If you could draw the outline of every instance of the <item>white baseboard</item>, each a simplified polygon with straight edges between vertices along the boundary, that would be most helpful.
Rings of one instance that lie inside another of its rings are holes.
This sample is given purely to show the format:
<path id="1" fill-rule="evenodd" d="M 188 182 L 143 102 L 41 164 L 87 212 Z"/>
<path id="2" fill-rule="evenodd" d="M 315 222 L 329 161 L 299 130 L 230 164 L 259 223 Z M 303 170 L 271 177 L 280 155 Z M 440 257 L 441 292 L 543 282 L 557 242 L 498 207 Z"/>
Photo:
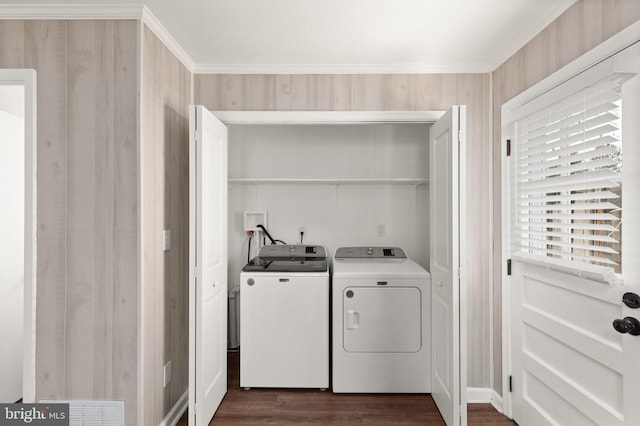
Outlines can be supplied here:
<path id="1" fill-rule="evenodd" d="M 469 387 L 471 388 L 467 388 L 467 403 L 491 403 L 492 394 L 492 390 L 489 388 L 473 388 Z"/>
<path id="2" fill-rule="evenodd" d="M 188 407 L 188 389 L 187 389 L 165 417 L 162 421 L 159 426 L 175 426 L 182 416 Z"/>
<path id="3" fill-rule="evenodd" d="M 499 413 L 504 414 L 504 410 L 503 401 L 502 397 L 494 390 L 491 390 L 491 404 Z"/>

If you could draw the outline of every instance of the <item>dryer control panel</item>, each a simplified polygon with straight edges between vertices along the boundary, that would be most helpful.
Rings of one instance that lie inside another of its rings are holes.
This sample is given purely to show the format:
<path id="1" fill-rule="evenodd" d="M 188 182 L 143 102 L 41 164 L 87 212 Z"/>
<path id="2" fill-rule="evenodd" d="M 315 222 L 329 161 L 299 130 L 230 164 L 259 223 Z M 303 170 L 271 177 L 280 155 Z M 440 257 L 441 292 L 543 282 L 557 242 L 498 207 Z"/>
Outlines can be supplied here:
<path id="1" fill-rule="evenodd" d="M 407 256 L 403 249 L 396 247 L 341 247 L 336 251 L 335 258 L 340 260 L 341 259 L 406 259 Z"/>
<path id="2" fill-rule="evenodd" d="M 263 258 L 289 258 L 293 257 L 300 258 L 326 258 L 326 252 L 323 246 L 309 245 L 265 245 L 260 249 L 258 257 Z"/>

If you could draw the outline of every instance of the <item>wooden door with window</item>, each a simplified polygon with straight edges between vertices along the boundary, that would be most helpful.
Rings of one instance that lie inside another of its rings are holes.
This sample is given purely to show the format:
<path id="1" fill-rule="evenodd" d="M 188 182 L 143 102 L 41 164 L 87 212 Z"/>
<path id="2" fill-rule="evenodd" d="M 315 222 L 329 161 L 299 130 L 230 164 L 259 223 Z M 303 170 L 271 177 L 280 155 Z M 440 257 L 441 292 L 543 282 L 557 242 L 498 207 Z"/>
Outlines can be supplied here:
<path id="1" fill-rule="evenodd" d="M 609 64 L 601 64 L 588 72 L 571 81 L 568 93 L 558 96 L 565 88 L 549 92 L 524 108 L 525 112 L 510 124 L 509 191 L 510 213 L 508 230 L 510 243 L 511 388 L 513 418 L 519 425 L 633 425 L 640 417 L 640 322 L 640 300 L 636 303 L 634 294 L 640 294 L 640 270 L 638 259 L 640 252 L 640 132 L 640 80 L 617 72 L 603 73 Z"/>

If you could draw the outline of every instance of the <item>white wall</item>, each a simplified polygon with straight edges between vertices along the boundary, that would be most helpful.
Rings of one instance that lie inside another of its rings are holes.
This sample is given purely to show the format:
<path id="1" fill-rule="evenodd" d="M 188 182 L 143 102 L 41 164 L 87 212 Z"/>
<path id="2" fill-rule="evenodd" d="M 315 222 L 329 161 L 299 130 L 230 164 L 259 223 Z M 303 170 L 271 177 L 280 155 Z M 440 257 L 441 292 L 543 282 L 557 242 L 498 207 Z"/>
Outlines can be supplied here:
<path id="1" fill-rule="evenodd" d="M 390 245 L 403 247 L 414 260 L 428 269 L 429 254 L 428 205 L 428 184 L 356 184 L 344 182 L 339 184 L 263 183 L 258 184 L 230 183 L 229 190 L 229 287 L 237 286 L 241 269 L 247 261 L 247 238 L 243 230 L 243 211 L 267 210 L 268 228 L 273 237 L 289 243 L 299 243 L 298 225 L 304 225 L 306 229 L 304 240 L 305 244 L 322 244 L 332 253 L 339 247 L 351 245 Z M 229 178 L 366 179 L 386 179 L 403 178 L 428 179 L 428 124 L 407 124 L 271 125 L 229 125 Z M 384 225 L 384 236 L 379 236 L 379 226 Z"/>
<path id="2" fill-rule="evenodd" d="M 7 403 L 14 402 L 22 398 L 23 333 L 24 257 L 24 178 L 25 174 L 24 143 L 24 88 L 20 86 L 10 86 L 0 85 L 0 183 L 0 198 L 2 205 L 0 213 L 0 338 L 2 342 L 0 356 L 0 402 Z"/>

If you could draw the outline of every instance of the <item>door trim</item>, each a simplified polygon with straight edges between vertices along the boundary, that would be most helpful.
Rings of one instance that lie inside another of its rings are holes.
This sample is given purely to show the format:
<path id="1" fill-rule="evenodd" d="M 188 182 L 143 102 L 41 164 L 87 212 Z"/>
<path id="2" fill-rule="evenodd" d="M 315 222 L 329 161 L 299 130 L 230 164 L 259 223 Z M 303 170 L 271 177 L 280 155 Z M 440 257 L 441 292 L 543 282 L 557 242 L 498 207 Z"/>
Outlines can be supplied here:
<path id="1" fill-rule="evenodd" d="M 30 69 L 1 69 L 0 74 L 0 84 L 14 84 L 24 86 L 25 90 L 25 223 L 24 290 L 24 328 L 23 365 L 23 403 L 35 403 L 36 342 L 36 304 L 37 282 L 37 242 L 36 237 L 37 223 L 37 142 L 36 138 L 37 96 L 36 86 L 37 82 L 36 70 Z"/>
<path id="2" fill-rule="evenodd" d="M 511 112 L 582 73 L 590 69 L 615 54 L 640 41 L 640 22 L 636 22 L 613 36 L 594 48 L 508 101 L 501 106 L 500 168 L 501 172 L 501 197 L 500 206 L 502 218 L 501 229 L 501 263 L 502 315 L 502 397 L 504 414 L 512 419 L 512 405 L 511 394 L 509 390 L 509 378 L 512 372 L 511 335 L 511 303 L 511 277 L 507 275 L 506 264 L 509 257 L 509 245 L 510 239 L 508 221 L 510 209 L 508 187 L 509 165 L 507 159 L 507 147 L 505 141 L 512 138 L 513 129 L 509 117 Z"/>

